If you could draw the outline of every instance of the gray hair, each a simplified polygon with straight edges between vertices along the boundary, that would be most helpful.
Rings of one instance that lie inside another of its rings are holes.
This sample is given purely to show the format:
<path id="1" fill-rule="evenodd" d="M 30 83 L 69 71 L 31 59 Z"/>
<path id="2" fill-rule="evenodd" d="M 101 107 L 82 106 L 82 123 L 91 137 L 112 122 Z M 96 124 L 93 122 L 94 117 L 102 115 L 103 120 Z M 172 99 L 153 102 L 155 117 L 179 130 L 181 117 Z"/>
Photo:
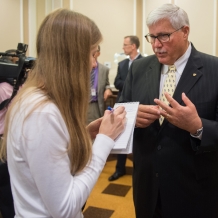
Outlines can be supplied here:
<path id="1" fill-rule="evenodd" d="M 146 23 L 148 27 L 152 26 L 153 25 L 159 21 L 164 19 L 168 19 L 174 29 L 178 29 L 185 25 L 186 26 L 190 26 L 189 23 L 188 15 L 187 14 L 184 10 L 177 6 L 172 4 L 163 4 L 163 5 L 157 8 L 150 12 L 147 18 Z"/>

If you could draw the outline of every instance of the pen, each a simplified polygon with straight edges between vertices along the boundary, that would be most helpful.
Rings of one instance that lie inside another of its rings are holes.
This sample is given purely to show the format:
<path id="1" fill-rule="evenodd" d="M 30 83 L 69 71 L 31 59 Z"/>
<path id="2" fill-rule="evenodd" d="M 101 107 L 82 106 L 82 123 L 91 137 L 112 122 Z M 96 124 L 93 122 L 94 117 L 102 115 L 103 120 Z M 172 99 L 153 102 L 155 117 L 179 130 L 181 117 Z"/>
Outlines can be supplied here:
<path id="1" fill-rule="evenodd" d="M 112 114 L 114 110 L 114 109 L 109 106 L 106 108 L 111 111 Z"/>

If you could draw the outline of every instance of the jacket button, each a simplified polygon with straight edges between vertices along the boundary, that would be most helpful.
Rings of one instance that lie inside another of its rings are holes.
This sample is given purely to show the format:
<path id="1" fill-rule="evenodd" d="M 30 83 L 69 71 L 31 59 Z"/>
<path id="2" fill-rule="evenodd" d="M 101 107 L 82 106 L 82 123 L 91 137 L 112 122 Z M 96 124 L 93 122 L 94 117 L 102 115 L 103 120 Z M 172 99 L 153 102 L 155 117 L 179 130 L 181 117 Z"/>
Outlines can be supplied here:
<path id="1" fill-rule="evenodd" d="M 158 145 L 157 150 L 161 150 L 161 145 Z"/>
<path id="2" fill-rule="evenodd" d="M 156 177 L 158 177 L 158 173 L 156 173 Z"/>

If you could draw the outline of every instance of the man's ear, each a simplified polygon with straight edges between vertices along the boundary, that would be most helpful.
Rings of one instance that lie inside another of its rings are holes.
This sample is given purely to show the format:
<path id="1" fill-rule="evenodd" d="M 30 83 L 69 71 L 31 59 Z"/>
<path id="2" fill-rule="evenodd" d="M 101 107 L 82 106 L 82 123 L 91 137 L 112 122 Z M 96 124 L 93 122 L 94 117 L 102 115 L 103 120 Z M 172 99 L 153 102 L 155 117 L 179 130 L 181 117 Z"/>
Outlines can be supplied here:
<path id="1" fill-rule="evenodd" d="M 133 48 L 137 50 L 136 45 L 137 44 L 132 44 L 132 46 L 135 47 Z"/>
<path id="2" fill-rule="evenodd" d="M 182 29 L 183 33 L 184 33 L 183 37 L 184 39 L 188 39 L 188 37 L 190 30 L 189 26 L 184 26 Z"/>

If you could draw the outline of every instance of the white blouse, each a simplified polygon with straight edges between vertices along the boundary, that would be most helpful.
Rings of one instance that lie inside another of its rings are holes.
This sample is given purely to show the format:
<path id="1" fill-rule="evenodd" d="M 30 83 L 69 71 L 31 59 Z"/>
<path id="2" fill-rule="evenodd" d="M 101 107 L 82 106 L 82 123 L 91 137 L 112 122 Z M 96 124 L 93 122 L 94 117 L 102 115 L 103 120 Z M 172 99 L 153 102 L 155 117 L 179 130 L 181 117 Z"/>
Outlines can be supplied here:
<path id="1" fill-rule="evenodd" d="M 36 103 L 42 101 L 43 95 L 39 94 L 33 94 L 25 99 L 19 107 L 13 108 L 7 141 L 7 146 L 8 164 L 11 180 L 11 184 L 16 214 L 16 218 L 20 217 L 29 218 L 37 217 L 44 218 L 82 218 L 81 210 L 97 180 L 105 164 L 107 158 L 114 145 L 114 141 L 110 138 L 102 134 L 98 134 L 92 148 L 92 158 L 90 163 L 78 174 L 72 176 L 70 170 L 70 161 L 67 152 L 67 145 L 69 141 L 69 135 L 66 126 L 58 108 L 52 102 L 34 110 L 31 115 L 25 118 L 29 111 L 31 111 Z"/>

